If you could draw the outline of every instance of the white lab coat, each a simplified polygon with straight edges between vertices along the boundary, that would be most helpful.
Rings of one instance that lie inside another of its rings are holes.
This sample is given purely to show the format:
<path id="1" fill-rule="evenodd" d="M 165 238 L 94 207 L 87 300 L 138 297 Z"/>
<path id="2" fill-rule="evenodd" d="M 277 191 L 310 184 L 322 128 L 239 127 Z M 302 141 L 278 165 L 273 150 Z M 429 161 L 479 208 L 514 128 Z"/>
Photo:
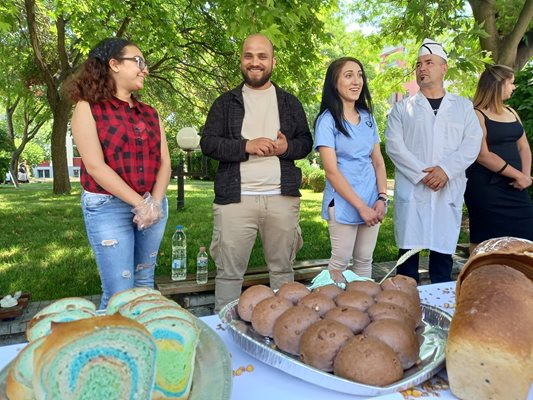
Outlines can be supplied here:
<path id="1" fill-rule="evenodd" d="M 482 131 L 471 102 L 461 97 L 446 93 L 436 116 L 426 98 L 420 93 L 395 104 L 388 118 L 386 133 L 386 152 L 396 166 L 394 208 L 395 235 L 397 247 L 406 249 L 424 248 L 447 254 L 454 254 L 461 226 L 463 199 L 466 184 L 465 169 L 476 160 L 479 153 L 482 137 Z M 441 190 L 434 192 L 421 182 L 426 174 L 422 170 L 432 166 L 440 166 L 450 179 Z"/>

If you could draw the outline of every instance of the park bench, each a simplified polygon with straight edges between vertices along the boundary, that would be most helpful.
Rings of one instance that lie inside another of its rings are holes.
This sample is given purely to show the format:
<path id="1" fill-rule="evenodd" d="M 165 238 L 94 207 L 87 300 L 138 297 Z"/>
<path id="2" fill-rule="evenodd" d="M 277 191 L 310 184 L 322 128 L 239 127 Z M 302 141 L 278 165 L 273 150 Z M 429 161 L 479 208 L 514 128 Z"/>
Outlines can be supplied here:
<path id="1" fill-rule="evenodd" d="M 215 290 L 215 272 L 211 271 L 208 277 L 208 282 L 205 284 L 197 284 L 195 274 L 188 274 L 186 280 L 180 281 L 172 281 L 170 277 L 155 276 L 155 286 L 164 296 L 181 295 L 192 293 L 211 292 Z M 308 281 L 315 277 L 328 263 L 329 259 L 320 259 L 318 260 L 310 260 L 295 262 L 293 267 L 294 271 L 294 277 L 295 281 Z M 259 284 L 269 284 L 269 276 L 267 267 L 259 267 L 251 268 L 245 273 L 243 284 L 243 288 Z"/>
<path id="2" fill-rule="evenodd" d="M 166 276 L 155 276 L 155 286 L 164 296 L 183 295 L 192 293 L 213 292 L 215 288 L 215 271 L 210 271 L 208 278 L 208 283 L 200 285 L 196 283 L 196 278 L 195 274 L 188 274 L 186 280 L 180 281 L 172 281 L 170 277 Z M 294 262 L 294 281 L 304 282 L 310 280 L 314 277 L 327 265 L 329 259 L 319 259 Z M 243 288 L 258 284 L 269 284 L 269 276 L 267 266 L 250 268 L 245 274 L 243 284 Z M 469 243 L 461 243 L 457 245 L 456 257 L 467 259 L 469 255 Z M 374 266 L 376 276 L 375 279 L 380 278 L 393 267 L 394 262 L 384 263 L 390 265 L 383 266 L 384 270 L 380 272 L 375 263 Z"/>

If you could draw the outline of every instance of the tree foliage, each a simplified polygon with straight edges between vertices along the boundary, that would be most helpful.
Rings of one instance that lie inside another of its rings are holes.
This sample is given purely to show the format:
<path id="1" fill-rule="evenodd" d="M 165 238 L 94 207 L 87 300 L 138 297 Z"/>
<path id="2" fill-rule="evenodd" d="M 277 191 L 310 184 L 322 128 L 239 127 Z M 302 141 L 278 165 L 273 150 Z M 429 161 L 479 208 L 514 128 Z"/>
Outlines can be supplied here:
<path id="1" fill-rule="evenodd" d="M 150 77 L 142 98 L 157 106 L 172 137 L 178 128 L 205 120 L 205 112 L 216 96 L 240 81 L 238 58 L 240 45 L 247 34 L 261 31 L 270 36 L 276 48 L 279 65 L 276 72 L 278 82 L 304 98 L 311 92 L 306 82 L 311 73 L 308 67 L 316 61 L 316 46 L 328 39 L 323 32 L 323 25 L 318 16 L 328 8 L 332 0 L 284 1 L 269 0 L 264 2 L 222 0 L 214 1 L 178 0 L 170 2 L 163 0 L 147 0 L 142 2 L 105 0 L 86 0 L 82 2 L 75 0 L 14 0 L 10 5 L 0 9 L 0 29 L 7 31 L 32 50 L 33 62 L 31 80 L 46 86 L 46 97 L 53 116 L 51 145 L 54 170 L 54 192 L 60 193 L 69 191 L 65 149 L 65 135 L 71 107 L 62 90 L 63 85 L 85 58 L 90 48 L 103 38 L 113 36 L 125 37 L 139 44 L 150 65 Z M 13 45 L 6 45 L 7 51 L 15 51 Z"/>
<path id="2" fill-rule="evenodd" d="M 408 0 L 367 1 L 358 0 L 353 3 L 353 10 L 365 20 L 379 27 L 379 32 L 397 44 L 411 40 L 420 43 L 425 36 L 442 41 L 449 51 L 451 60 L 455 60 L 459 71 L 477 71 L 488 55 L 493 62 L 508 65 L 518 70 L 524 66 L 533 54 L 533 0 L 527 0 Z"/>
<path id="3" fill-rule="evenodd" d="M 516 110 L 519 115 L 527 135 L 530 142 L 533 142 L 533 63 L 531 63 L 525 68 L 515 75 L 515 82 L 516 88 L 512 96 L 508 101 L 508 104 Z"/>

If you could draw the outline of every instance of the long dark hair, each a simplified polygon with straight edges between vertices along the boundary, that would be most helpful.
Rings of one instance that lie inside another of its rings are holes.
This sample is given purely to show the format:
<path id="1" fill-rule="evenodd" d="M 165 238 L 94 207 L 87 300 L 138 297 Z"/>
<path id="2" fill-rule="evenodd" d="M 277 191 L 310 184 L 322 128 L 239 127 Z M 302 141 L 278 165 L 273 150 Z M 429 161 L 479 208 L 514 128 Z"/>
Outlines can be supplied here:
<path id="1" fill-rule="evenodd" d="M 344 124 L 343 109 L 343 105 L 337 89 L 337 81 L 343 66 L 348 62 L 354 62 L 358 64 L 362 72 L 363 84 L 362 93 L 355 103 L 355 107 L 366 110 L 372 115 L 373 109 L 371 97 L 365 72 L 362 63 L 354 57 L 342 57 L 332 62 L 327 69 L 323 87 L 320 109 L 314 123 L 315 129 L 318 118 L 327 110 L 329 110 L 335 122 L 335 127 L 346 136 L 350 136 Z"/>
<path id="2" fill-rule="evenodd" d="M 72 78 L 66 85 L 65 89 L 68 96 L 71 101 L 76 102 L 82 100 L 92 103 L 96 103 L 110 99 L 116 93 L 116 85 L 114 80 L 109 72 L 109 61 L 123 56 L 125 52 L 125 47 L 130 46 L 138 47 L 134 42 L 121 38 L 109 38 L 101 41 L 90 51 L 87 59 Z"/>

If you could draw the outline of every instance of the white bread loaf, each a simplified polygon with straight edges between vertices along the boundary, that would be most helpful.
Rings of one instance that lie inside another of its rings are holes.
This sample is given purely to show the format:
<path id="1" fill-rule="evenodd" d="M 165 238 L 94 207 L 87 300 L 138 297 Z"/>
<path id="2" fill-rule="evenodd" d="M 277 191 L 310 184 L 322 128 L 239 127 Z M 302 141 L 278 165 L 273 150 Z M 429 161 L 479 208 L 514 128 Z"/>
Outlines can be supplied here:
<path id="1" fill-rule="evenodd" d="M 525 274 L 529 279 L 533 281 L 533 242 L 525 239 L 510 237 L 500 237 L 487 240 L 481 243 L 476 247 L 463 267 L 457 280 L 456 297 L 459 297 L 462 281 L 474 270 L 488 264 L 499 264 L 509 266 Z"/>
<path id="2" fill-rule="evenodd" d="M 500 265 L 483 265 L 472 270 L 462 281 L 454 316 L 451 323 L 446 352 L 446 364 L 451 392 L 461 399 L 506 400 L 525 400 L 533 380 L 533 283 L 521 272 L 511 267 Z"/>

